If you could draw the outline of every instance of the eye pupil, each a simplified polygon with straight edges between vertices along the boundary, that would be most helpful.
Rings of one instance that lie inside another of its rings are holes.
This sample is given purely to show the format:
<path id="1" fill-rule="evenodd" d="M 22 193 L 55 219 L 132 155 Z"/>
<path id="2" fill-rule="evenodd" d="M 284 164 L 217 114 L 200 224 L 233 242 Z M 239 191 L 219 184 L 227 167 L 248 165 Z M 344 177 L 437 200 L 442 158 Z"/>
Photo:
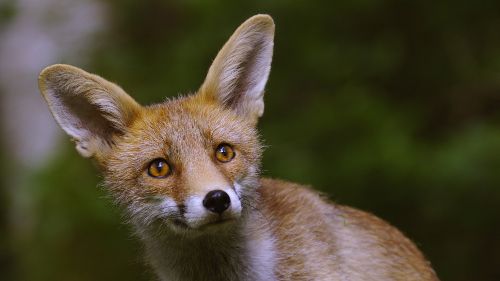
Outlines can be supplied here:
<path id="1" fill-rule="evenodd" d="M 221 162 L 228 162 L 232 160 L 234 158 L 235 154 L 235 153 L 232 147 L 228 144 L 221 144 L 216 148 L 216 152 L 215 155 L 217 160 Z"/>
<path id="2" fill-rule="evenodd" d="M 164 163 L 160 161 L 156 163 L 156 167 L 157 171 L 161 171 L 162 169 L 164 164 L 162 164 Z"/>
<path id="3" fill-rule="evenodd" d="M 148 173 L 151 177 L 160 178 L 168 176 L 171 170 L 169 165 L 166 161 L 165 159 L 154 159 L 150 164 L 148 169 Z"/>

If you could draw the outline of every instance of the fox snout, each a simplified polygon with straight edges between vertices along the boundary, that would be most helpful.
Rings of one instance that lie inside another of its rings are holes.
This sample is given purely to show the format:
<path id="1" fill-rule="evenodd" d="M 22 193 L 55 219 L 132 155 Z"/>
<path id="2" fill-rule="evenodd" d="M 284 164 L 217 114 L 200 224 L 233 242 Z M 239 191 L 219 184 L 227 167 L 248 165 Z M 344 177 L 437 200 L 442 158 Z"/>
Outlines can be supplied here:
<path id="1" fill-rule="evenodd" d="M 226 210 L 227 210 L 231 203 L 231 202 L 230 198 L 228 194 L 222 190 L 214 190 L 207 193 L 207 194 L 203 200 L 203 206 L 210 211 L 214 213 L 221 214 Z"/>
<path id="2" fill-rule="evenodd" d="M 175 232 L 204 231 L 208 228 L 227 224 L 231 222 L 237 222 L 242 214 L 242 204 L 239 196 L 234 188 L 230 187 L 220 189 L 216 188 L 204 193 L 190 195 L 180 202 L 167 195 L 153 196 L 144 200 L 139 200 L 135 202 L 131 202 L 127 208 L 134 223 L 141 225 L 147 228 L 157 225 L 166 226 Z"/>
<path id="3" fill-rule="evenodd" d="M 213 189 L 203 194 L 192 195 L 186 198 L 185 203 L 184 201 L 185 212 L 182 218 L 189 228 L 197 229 L 214 224 L 218 224 L 222 222 L 237 220 L 241 215 L 242 208 L 240 200 L 234 188 L 224 188 L 222 189 Z"/>

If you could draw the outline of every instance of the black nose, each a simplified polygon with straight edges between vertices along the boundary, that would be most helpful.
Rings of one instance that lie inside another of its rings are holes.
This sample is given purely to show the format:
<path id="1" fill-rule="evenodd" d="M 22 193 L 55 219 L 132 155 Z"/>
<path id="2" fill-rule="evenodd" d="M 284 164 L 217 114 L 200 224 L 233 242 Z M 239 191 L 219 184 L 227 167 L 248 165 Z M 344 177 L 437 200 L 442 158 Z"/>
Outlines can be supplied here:
<path id="1" fill-rule="evenodd" d="M 203 206 L 209 210 L 209 211 L 220 214 L 224 212 L 230 205 L 230 199 L 229 195 L 225 192 L 221 190 L 213 190 L 213 191 L 208 192 L 203 201 Z"/>

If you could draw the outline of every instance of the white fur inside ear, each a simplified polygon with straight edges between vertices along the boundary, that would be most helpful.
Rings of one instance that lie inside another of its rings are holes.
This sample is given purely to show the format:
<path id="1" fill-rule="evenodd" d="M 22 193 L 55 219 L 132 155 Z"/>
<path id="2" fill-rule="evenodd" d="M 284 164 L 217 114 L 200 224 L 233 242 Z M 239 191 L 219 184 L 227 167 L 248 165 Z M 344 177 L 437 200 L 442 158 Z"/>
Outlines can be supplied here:
<path id="1" fill-rule="evenodd" d="M 54 117 L 63 130 L 76 142 L 76 149 L 83 157 L 91 157 L 106 150 L 112 142 L 113 135 L 123 132 L 130 121 L 139 110 L 140 106 L 118 86 L 98 76 L 90 74 L 73 66 L 65 65 L 52 65 L 43 70 L 39 78 L 39 87 Z"/>
<path id="2" fill-rule="evenodd" d="M 242 98 L 241 102 L 254 103 L 262 100 L 264 88 L 268 79 L 272 57 L 273 43 L 273 35 L 251 30 L 243 33 L 239 34 L 229 55 L 223 64 L 223 69 L 217 89 L 221 99 L 225 103 L 235 103 L 237 98 Z M 247 106 L 252 106 L 252 104 L 248 104 Z"/>
<path id="3" fill-rule="evenodd" d="M 61 99 L 56 91 L 52 88 L 46 88 L 44 95 L 54 117 L 63 130 L 70 136 L 76 140 L 82 139 L 85 133 L 81 126 L 80 121 L 70 114 L 67 109 L 63 104 Z"/>
<path id="4" fill-rule="evenodd" d="M 225 105 L 236 110 L 239 114 L 248 116 L 255 119 L 263 114 L 264 108 L 263 95 L 270 71 L 273 52 L 274 24 L 270 16 L 260 15 L 251 18 L 241 25 L 235 32 L 220 51 L 209 70 L 207 77 L 202 87 L 202 92 L 213 97 Z"/>
<path id="5" fill-rule="evenodd" d="M 57 122 L 61 127 L 72 139 L 75 143 L 76 149 L 78 153 L 82 156 L 87 158 L 92 157 L 93 153 L 93 146 L 94 146 L 91 142 L 89 132 L 85 130 L 85 126 L 81 123 L 82 121 L 77 118 L 70 112 L 68 107 L 64 105 L 63 100 L 57 92 L 50 88 L 45 90 L 45 97 L 48 103 L 53 115 Z"/>
<path id="6" fill-rule="evenodd" d="M 88 146 L 90 145 L 86 144 L 85 144 L 81 141 L 77 141 L 76 145 L 76 149 L 78 153 L 82 156 L 87 158 L 92 156 L 93 154 L 89 148 Z"/>

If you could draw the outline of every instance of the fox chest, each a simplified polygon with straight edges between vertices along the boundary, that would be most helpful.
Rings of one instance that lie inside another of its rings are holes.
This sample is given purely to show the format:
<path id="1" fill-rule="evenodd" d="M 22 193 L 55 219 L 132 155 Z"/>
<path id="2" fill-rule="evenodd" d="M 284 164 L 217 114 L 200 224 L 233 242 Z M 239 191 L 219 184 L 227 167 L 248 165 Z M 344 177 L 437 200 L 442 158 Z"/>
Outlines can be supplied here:
<path id="1" fill-rule="evenodd" d="M 187 250 L 182 253 L 175 253 L 166 249 L 162 250 L 158 248 L 149 251 L 150 261 L 161 281 L 228 281 L 232 280 L 237 281 L 270 281 L 275 280 L 271 263 L 263 264 L 250 256 L 247 249 L 241 248 L 235 248 L 230 251 L 218 250 L 213 250 L 207 251 L 207 249 L 194 247 L 191 249 Z"/>
<path id="2" fill-rule="evenodd" d="M 259 235 L 258 239 L 249 238 L 230 241 L 223 239 L 192 241 L 170 241 L 166 243 L 158 243 L 158 240 L 145 240 L 147 255 L 150 263 L 161 281 L 210 281 L 265 281 L 271 281 L 276 280 L 274 271 L 276 262 L 272 240 Z"/>

